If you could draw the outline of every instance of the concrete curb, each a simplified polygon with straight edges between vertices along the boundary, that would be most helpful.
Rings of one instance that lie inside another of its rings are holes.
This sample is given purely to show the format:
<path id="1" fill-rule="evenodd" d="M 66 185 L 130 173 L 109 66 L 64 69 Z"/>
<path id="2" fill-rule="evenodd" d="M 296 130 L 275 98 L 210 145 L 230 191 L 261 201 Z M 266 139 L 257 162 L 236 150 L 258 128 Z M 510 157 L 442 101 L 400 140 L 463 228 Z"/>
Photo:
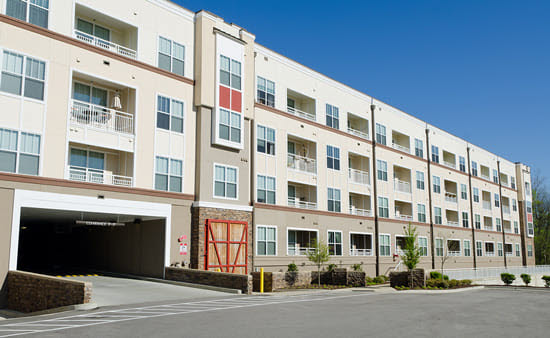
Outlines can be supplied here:
<path id="1" fill-rule="evenodd" d="M 56 313 L 68 311 L 84 311 L 97 309 L 98 305 L 95 303 L 87 303 L 85 304 L 78 304 L 60 307 L 39 311 L 28 313 L 24 313 L 16 311 L 8 310 L 0 310 L 0 315 L 5 316 L 5 319 L 19 318 L 24 317 L 28 317 Z"/>
<path id="2" fill-rule="evenodd" d="M 444 290 L 394 290 L 398 293 L 423 294 L 437 294 L 456 293 L 465 292 L 478 290 L 486 288 L 483 286 L 475 286 L 473 287 L 469 287 L 456 289 Z"/>

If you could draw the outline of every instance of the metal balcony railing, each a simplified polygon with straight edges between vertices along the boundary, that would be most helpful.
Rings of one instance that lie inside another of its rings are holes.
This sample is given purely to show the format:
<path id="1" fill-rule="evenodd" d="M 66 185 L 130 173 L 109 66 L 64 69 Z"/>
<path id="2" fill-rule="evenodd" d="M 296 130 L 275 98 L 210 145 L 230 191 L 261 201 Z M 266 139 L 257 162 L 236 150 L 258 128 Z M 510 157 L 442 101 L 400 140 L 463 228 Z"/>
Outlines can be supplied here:
<path id="1" fill-rule="evenodd" d="M 296 198 L 289 197 L 288 200 L 288 206 L 294 207 L 297 208 L 314 210 L 317 209 L 317 204 L 314 202 L 312 202 L 302 201 Z"/>
<path id="2" fill-rule="evenodd" d="M 395 149 L 408 153 L 410 153 L 410 148 L 408 147 L 403 146 L 398 144 L 399 143 L 392 142 L 392 147 Z"/>
<path id="3" fill-rule="evenodd" d="M 451 168 L 456 169 L 456 163 L 451 162 L 449 161 L 445 161 L 444 159 L 443 164 L 446 166 Z"/>
<path id="4" fill-rule="evenodd" d="M 295 246 L 289 246 L 288 251 L 288 255 L 293 256 L 304 256 L 308 254 L 310 252 L 312 252 L 316 249 L 314 248 L 305 247 Z"/>
<path id="5" fill-rule="evenodd" d="M 448 255 L 451 256 L 460 256 L 461 254 L 461 252 L 459 251 L 448 251 Z"/>
<path id="6" fill-rule="evenodd" d="M 131 114 L 92 104 L 76 100 L 72 100 L 69 119 L 71 123 L 83 125 L 106 130 L 107 131 L 134 135 L 134 116 Z"/>
<path id="7" fill-rule="evenodd" d="M 130 187 L 132 186 L 133 178 L 125 176 L 112 174 L 112 173 L 101 170 L 88 168 L 73 166 L 69 166 L 67 169 L 67 175 L 68 179 L 75 181 L 94 183 Z"/>
<path id="8" fill-rule="evenodd" d="M 311 158 L 301 156 L 294 154 L 288 154 L 287 161 L 287 167 L 299 171 L 309 173 L 316 173 L 316 160 Z"/>
<path id="9" fill-rule="evenodd" d="M 351 182 L 361 184 L 367 185 L 370 184 L 370 180 L 368 172 L 355 169 L 349 168 L 349 173 L 348 177 Z"/>
<path id="10" fill-rule="evenodd" d="M 368 133 L 366 132 L 361 131 L 353 128 L 352 127 L 348 127 L 347 132 L 348 130 L 348 134 L 349 133 L 362 138 L 367 139 L 369 138 Z"/>
<path id="11" fill-rule="evenodd" d="M 394 182 L 394 189 L 397 191 L 408 193 L 411 193 L 411 187 L 409 182 L 401 181 L 397 179 L 395 179 Z"/>
<path id="12" fill-rule="evenodd" d="M 360 209 L 353 206 L 352 205 L 349 209 L 350 214 L 355 215 L 361 216 L 372 217 L 372 211 L 370 210 L 364 209 Z"/>
<path id="13" fill-rule="evenodd" d="M 137 54 L 135 50 L 119 45 L 109 41 L 101 39 L 89 34 L 76 30 L 74 30 L 74 35 L 76 39 L 80 40 L 89 44 L 94 45 L 99 47 L 110 51 L 133 59 L 137 59 Z"/>
<path id="14" fill-rule="evenodd" d="M 449 221 L 448 219 L 447 224 L 447 225 L 452 226 L 459 226 L 459 222 L 457 221 Z"/>
<path id="15" fill-rule="evenodd" d="M 396 211 L 395 215 L 395 219 L 408 221 L 412 221 L 413 220 L 413 216 L 412 215 L 408 215 L 402 214 Z"/>
<path id="16" fill-rule="evenodd" d="M 372 254 L 372 249 L 350 249 L 350 256 L 371 256 Z"/>
<path id="17" fill-rule="evenodd" d="M 288 113 L 292 114 L 296 116 L 304 118 L 315 122 L 316 118 L 315 114 L 310 113 L 302 111 L 298 109 L 288 106 L 287 109 Z"/>

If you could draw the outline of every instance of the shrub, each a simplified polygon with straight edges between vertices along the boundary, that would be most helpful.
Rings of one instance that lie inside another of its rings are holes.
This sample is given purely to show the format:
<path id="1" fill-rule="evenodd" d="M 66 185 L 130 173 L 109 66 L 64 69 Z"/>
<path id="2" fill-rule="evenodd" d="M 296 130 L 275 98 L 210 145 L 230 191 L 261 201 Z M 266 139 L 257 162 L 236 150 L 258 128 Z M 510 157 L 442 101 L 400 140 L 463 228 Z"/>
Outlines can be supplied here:
<path id="1" fill-rule="evenodd" d="M 430 278 L 433 279 L 442 279 L 442 274 L 440 272 L 436 271 L 431 271 L 430 274 Z"/>
<path id="2" fill-rule="evenodd" d="M 458 280 L 454 279 L 453 279 L 448 282 L 449 286 L 449 288 L 457 288 L 460 284 Z"/>
<path id="3" fill-rule="evenodd" d="M 362 268 L 361 264 L 353 264 L 352 267 L 353 271 L 360 272 L 364 271 L 362 269 Z"/>
<path id="4" fill-rule="evenodd" d="M 389 277 L 385 275 L 382 275 L 380 276 L 384 282 L 388 282 L 389 281 Z"/>
<path id="5" fill-rule="evenodd" d="M 550 287 L 550 276 L 546 275 L 544 276 L 542 276 L 542 278 L 545 282 L 545 287 L 548 287 L 546 288 Z"/>
<path id="6" fill-rule="evenodd" d="M 501 280 L 507 285 L 511 285 L 516 278 L 515 275 L 508 273 L 501 273 Z"/>
<path id="7" fill-rule="evenodd" d="M 386 279 L 382 276 L 378 276 L 373 279 L 373 281 L 374 283 L 379 284 L 385 283 Z"/>
<path id="8" fill-rule="evenodd" d="M 437 289 L 439 288 L 444 289 L 448 289 L 451 283 L 445 280 L 431 278 L 426 281 L 426 287 L 428 287 L 430 289 Z"/>
<path id="9" fill-rule="evenodd" d="M 443 280 L 444 280 L 448 281 L 449 279 L 448 275 L 443 275 Z"/>
<path id="10" fill-rule="evenodd" d="M 291 272 L 297 272 L 298 270 L 298 268 L 296 264 L 295 263 L 292 263 L 288 264 L 288 270 L 286 271 Z"/>
<path id="11" fill-rule="evenodd" d="M 373 278 L 372 278 L 368 276 L 366 276 L 365 279 L 366 284 L 369 285 L 374 284 Z"/>
<path id="12" fill-rule="evenodd" d="M 460 282 L 460 286 L 470 286 L 472 284 L 472 280 L 466 279 L 458 281 Z"/>
<path id="13" fill-rule="evenodd" d="M 526 273 L 520 275 L 520 276 L 525 284 L 527 287 L 531 281 L 531 276 L 528 274 L 524 274 Z"/>
<path id="14" fill-rule="evenodd" d="M 333 272 L 335 268 L 336 270 L 337 266 L 337 265 L 333 263 L 329 264 L 327 266 L 327 271 L 329 272 Z"/>

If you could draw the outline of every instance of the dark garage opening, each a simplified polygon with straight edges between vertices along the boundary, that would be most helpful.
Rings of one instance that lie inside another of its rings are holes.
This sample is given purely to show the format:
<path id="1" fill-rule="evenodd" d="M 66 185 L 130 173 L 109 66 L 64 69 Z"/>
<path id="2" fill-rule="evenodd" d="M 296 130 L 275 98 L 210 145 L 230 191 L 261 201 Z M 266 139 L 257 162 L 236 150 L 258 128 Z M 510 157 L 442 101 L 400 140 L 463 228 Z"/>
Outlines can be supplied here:
<path id="1" fill-rule="evenodd" d="M 31 208 L 21 208 L 21 214 L 17 270 L 56 275 L 73 275 L 89 273 L 103 273 L 108 272 L 162 278 L 164 270 L 165 234 L 165 219 L 135 215 L 123 215 Z"/>

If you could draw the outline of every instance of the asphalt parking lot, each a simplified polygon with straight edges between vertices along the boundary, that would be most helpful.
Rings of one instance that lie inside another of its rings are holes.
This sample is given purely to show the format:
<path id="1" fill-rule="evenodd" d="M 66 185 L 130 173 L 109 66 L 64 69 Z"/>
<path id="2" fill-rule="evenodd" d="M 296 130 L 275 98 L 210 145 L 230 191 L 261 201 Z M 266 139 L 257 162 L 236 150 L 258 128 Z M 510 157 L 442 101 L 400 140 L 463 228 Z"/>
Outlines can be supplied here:
<path id="1" fill-rule="evenodd" d="M 3 321 L 0 325 L 0 336 L 12 335 L 50 337 L 97 336 L 106 337 L 235 337 L 363 337 L 367 336 L 406 337 L 423 337 L 427 336 L 448 337 L 549 337 L 550 323 L 547 308 L 550 298 L 550 292 L 546 290 L 520 291 L 500 289 L 482 289 L 457 293 L 422 294 L 357 292 L 352 291 L 315 293 L 299 295 L 279 294 L 275 296 L 230 296 L 214 299 L 127 307 L 109 310 L 103 309 L 81 313 L 61 314 L 24 319 Z"/>

